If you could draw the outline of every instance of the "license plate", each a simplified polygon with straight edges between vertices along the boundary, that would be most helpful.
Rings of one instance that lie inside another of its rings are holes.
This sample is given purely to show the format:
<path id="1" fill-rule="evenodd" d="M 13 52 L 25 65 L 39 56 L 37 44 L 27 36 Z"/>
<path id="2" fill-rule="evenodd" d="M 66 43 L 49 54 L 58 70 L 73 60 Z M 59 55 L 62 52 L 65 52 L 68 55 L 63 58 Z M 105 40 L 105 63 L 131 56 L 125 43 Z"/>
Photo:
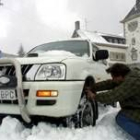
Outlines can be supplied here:
<path id="1" fill-rule="evenodd" d="M 0 90 L 0 99 L 3 100 L 15 100 L 16 99 L 16 95 L 15 90 Z"/>

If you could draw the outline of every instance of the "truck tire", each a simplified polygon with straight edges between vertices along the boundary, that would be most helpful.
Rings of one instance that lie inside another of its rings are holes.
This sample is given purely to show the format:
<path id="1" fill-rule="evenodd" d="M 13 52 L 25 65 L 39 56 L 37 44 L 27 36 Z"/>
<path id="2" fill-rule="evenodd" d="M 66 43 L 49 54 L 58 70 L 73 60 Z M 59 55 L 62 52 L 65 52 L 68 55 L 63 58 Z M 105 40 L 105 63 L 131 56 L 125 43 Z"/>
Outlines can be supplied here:
<path id="1" fill-rule="evenodd" d="M 80 128 L 90 126 L 95 126 L 96 122 L 96 115 L 95 104 L 92 102 L 88 100 L 87 100 L 85 96 L 83 96 L 81 100 L 78 108 L 76 113 L 74 115 L 70 116 L 69 115 L 66 119 L 66 126 L 72 128 L 72 127 L 76 128 Z"/>

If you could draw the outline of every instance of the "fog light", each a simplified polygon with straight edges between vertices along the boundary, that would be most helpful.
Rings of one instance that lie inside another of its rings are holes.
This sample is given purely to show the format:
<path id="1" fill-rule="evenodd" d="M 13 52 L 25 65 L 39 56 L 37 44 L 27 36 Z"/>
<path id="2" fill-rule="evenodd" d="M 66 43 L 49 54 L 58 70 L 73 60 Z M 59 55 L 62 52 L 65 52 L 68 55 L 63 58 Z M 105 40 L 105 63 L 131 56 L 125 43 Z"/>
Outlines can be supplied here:
<path id="1" fill-rule="evenodd" d="M 36 96 L 39 97 L 57 97 L 58 95 L 58 91 L 52 90 L 38 90 Z"/>

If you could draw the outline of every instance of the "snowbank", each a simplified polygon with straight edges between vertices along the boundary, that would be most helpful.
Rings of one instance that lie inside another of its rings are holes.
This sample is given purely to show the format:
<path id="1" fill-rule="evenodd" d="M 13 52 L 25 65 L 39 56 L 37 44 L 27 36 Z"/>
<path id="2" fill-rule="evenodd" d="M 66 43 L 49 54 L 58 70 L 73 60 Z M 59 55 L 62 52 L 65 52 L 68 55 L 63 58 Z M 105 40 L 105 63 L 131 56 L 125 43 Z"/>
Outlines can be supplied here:
<path id="1" fill-rule="evenodd" d="M 54 126 L 56 125 L 47 124 L 42 122 L 37 125 L 38 126 L 33 126 L 32 129 L 28 129 L 23 126 L 17 119 L 9 117 L 4 118 L 2 123 L 0 127 L 0 140 L 132 140 L 132 138 L 123 131 L 115 122 L 115 117 L 118 111 L 118 109 L 110 107 L 105 107 L 107 108 L 100 108 L 100 118 L 98 119 L 96 127 L 88 127 L 80 129 L 74 129 L 59 127 Z"/>

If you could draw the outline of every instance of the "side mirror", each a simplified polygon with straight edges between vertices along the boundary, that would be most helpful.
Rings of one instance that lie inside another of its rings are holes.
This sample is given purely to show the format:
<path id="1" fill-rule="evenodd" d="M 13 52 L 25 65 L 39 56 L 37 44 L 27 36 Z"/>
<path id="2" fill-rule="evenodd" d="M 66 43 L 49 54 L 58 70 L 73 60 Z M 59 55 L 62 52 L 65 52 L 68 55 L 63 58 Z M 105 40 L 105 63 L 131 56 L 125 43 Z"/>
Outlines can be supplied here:
<path id="1" fill-rule="evenodd" d="M 107 50 L 98 50 L 97 52 L 96 50 L 95 57 L 93 55 L 93 60 L 97 61 L 100 60 L 107 59 L 109 56 L 109 54 Z"/>

